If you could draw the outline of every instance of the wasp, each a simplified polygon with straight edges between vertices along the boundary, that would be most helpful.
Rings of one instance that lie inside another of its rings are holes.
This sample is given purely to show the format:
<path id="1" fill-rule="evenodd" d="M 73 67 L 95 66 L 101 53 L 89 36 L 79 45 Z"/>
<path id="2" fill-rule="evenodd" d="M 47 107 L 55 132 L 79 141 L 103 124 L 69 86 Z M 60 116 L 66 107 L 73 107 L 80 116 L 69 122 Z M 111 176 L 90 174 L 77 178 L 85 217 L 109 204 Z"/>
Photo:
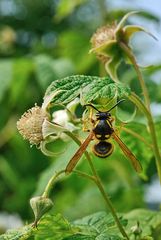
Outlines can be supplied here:
<path id="1" fill-rule="evenodd" d="M 103 112 L 98 110 L 96 107 L 91 104 L 88 104 L 84 106 L 89 106 L 96 110 L 96 115 L 95 113 L 96 121 L 93 120 L 93 127 L 88 136 L 74 155 L 71 159 L 67 165 L 66 170 L 67 173 L 70 173 L 74 168 L 81 157 L 86 150 L 90 142 L 95 138 L 96 142 L 93 146 L 93 153 L 97 156 L 101 158 L 105 158 L 111 155 L 114 149 L 113 145 L 110 140 L 112 139 L 117 142 L 117 143 L 126 157 L 130 160 L 134 168 L 137 172 L 141 172 L 142 171 L 142 167 L 140 163 L 133 153 L 130 150 L 123 142 L 117 134 L 112 124 L 114 119 L 111 115 L 110 111 L 123 101 L 125 100 L 123 99 L 119 101 L 112 107 L 107 111 Z"/>

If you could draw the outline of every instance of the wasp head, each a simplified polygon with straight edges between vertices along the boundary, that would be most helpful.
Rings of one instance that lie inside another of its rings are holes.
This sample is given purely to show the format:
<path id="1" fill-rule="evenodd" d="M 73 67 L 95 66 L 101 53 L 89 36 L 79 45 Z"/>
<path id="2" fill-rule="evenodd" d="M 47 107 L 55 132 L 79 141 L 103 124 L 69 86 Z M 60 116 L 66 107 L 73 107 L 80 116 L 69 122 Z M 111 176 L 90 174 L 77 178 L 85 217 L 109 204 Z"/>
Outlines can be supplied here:
<path id="1" fill-rule="evenodd" d="M 97 120 L 105 120 L 111 117 L 111 116 L 110 112 L 106 111 L 108 112 L 100 112 L 100 111 L 96 113 L 96 116 Z"/>

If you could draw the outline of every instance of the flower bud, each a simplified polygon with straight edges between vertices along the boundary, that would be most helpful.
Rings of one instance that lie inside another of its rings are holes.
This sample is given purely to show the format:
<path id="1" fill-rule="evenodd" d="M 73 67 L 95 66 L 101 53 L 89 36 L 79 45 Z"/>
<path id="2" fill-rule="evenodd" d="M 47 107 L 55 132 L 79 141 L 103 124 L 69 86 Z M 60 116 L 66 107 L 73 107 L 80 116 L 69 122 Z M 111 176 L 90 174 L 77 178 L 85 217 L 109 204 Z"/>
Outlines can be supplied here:
<path id="1" fill-rule="evenodd" d="M 91 39 L 92 49 L 92 51 L 96 53 L 97 58 L 103 62 L 104 63 L 105 63 L 109 60 L 110 56 L 104 52 L 100 50 L 100 51 L 96 49 L 101 49 L 103 46 L 103 49 L 106 48 L 107 44 L 111 43 L 111 41 L 115 40 L 115 32 L 117 25 L 116 27 L 116 23 L 112 23 L 114 24 L 104 26 L 97 29 L 96 33 L 94 33 Z"/>
<path id="2" fill-rule="evenodd" d="M 33 224 L 34 227 L 37 227 L 37 223 L 43 215 L 49 211 L 53 206 L 53 203 L 51 199 L 41 196 L 36 196 L 38 197 L 32 197 L 34 198 L 30 199 L 30 205 L 33 211 L 35 216 L 35 220 Z"/>

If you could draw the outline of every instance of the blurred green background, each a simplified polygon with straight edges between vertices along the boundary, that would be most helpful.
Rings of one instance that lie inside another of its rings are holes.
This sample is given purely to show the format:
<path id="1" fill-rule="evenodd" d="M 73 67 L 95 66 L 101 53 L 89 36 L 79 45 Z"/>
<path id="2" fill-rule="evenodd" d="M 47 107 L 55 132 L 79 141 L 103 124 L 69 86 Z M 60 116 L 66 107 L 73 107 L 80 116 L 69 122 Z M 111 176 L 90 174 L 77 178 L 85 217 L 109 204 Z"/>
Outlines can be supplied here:
<path id="1" fill-rule="evenodd" d="M 90 49 L 90 39 L 93 33 L 100 26 L 120 19 L 127 12 L 133 10 L 140 10 L 139 14 L 129 18 L 129 23 L 138 24 L 147 28 L 160 40 L 161 3 L 159 0 L 141 1 L 136 0 L 132 1 L 122 0 L 107 1 L 103 0 L 41 0 L 0 0 L 0 217 L 0 228 L 2 232 L 11 225 L 5 214 L 17 214 L 23 222 L 30 221 L 33 217 L 29 204 L 29 200 L 32 196 L 41 194 L 47 181 L 52 174 L 58 161 L 63 161 L 63 156 L 58 159 L 45 157 L 36 147 L 30 148 L 29 143 L 23 140 L 16 128 L 16 122 L 24 112 L 35 104 L 41 105 L 46 88 L 53 80 L 75 74 L 95 75 L 102 76 L 106 75 L 103 65 L 97 61 L 94 55 L 88 53 Z M 151 155 L 147 172 L 147 181 L 138 178 L 124 158 L 119 156 L 119 163 L 112 159 L 107 163 L 96 159 L 96 165 L 115 206 L 118 211 L 125 212 L 133 208 L 149 206 L 153 208 L 158 208 L 160 195 L 156 196 L 155 201 L 149 197 L 147 188 L 153 180 L 156 173 L 154 162 Z M 55 211 L 60 212 L 72 219 L 100 210 L 105 209 L 104 203 L 97 190 L 93 184 L 75 176 L 69 178 L 57 184 L 53 198 L 55 202 Z M 156 119 L 160 119 L 161 111 L 161 43 L 150 38 L 143 33 L 138 33 L 134 38 L 132 42 L 138 61 L 140 65 L 156 65 L 143 72 L 149 91 L 152 104 L 152 110 Z M 120 80 L 130 85 L 137 94 L 141 94 L 140 88 L 136 82 L 136 75 L 132 68 L 122 63 L 119 69 Z M 69 149 L 77 148 L 69 142 Z M 153 192 L 159 191 L 161 187 L 157 186 Z M 82 163 L 81 168 L 85 169 L 86 165 Z M 125 110 L 130 113 L 130 106 Z M 132 149 L 136 147 L 129 143 Z"/>

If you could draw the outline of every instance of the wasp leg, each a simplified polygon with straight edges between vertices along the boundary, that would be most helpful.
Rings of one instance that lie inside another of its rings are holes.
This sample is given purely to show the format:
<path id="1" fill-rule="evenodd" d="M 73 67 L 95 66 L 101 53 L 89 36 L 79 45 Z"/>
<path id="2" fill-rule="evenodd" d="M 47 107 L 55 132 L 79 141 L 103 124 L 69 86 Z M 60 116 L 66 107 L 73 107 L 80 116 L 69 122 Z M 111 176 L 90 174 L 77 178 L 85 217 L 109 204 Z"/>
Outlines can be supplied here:
<path id="1" fill-rule="evenodd" d="M 93 128 L 95 124 L 95 120 L 93 118 L 93 110 L 91 107 L 89 110 L 89 113 L 87 117 L 84 116 L 84 119 L 82 119 L 83 125 L 83 131 L 86 132 L 90 132 Z"/>

